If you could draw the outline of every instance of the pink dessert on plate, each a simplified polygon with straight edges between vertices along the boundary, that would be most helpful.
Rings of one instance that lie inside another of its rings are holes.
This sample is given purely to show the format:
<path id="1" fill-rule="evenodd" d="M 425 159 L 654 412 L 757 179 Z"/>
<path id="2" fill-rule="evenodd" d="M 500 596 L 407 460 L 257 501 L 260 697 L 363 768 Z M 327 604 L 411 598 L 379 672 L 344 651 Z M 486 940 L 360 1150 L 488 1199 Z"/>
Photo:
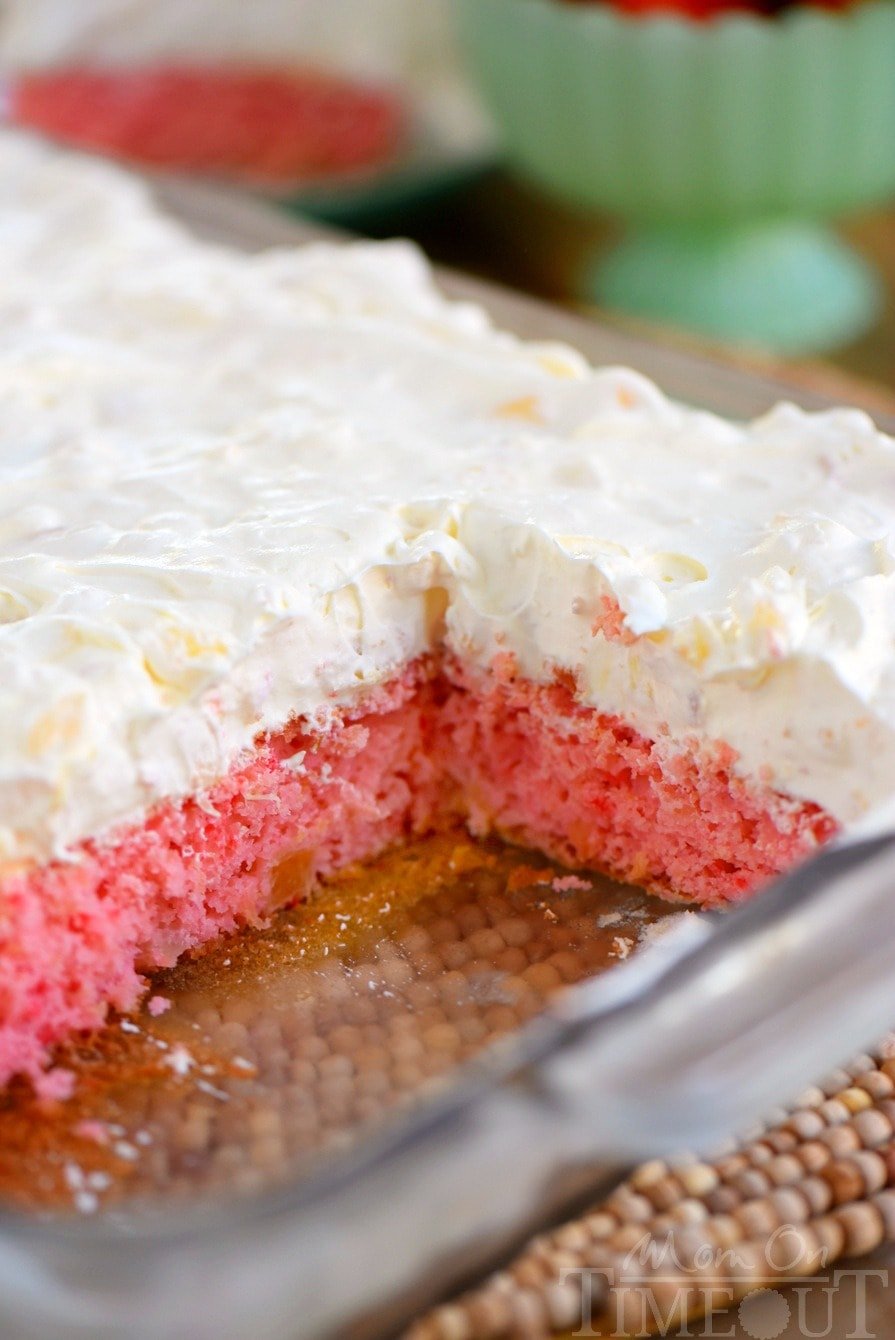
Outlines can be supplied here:
<path id="1" fill-rule="evenodd" d="M 109 69 L 78 65 L 19 73 L 8 82 L 9 119 L 73 146 L 108 154 L 138 165 L 210 174 L 283 187 L 330 174 L 373 168 L 393 158 L 402 141 L 405 116 L 400 97 L 390 89 L 316 71 L 229 62 L 209 65 L 159 64 Z"/>

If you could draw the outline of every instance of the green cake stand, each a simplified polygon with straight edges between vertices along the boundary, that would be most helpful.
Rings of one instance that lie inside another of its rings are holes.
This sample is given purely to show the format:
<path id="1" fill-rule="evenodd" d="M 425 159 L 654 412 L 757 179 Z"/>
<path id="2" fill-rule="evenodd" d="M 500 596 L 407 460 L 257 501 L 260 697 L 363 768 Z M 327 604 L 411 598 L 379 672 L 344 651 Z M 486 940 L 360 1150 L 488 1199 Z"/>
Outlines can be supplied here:
<path id="1" fill-rule="evenodd" d="M 472 69 L 503 136 L 508 162 L 533 182 L 567 203 L 613 215 L 629 228 L 619 245 L 582 275 L 583 295 L 623 312 L 787 354 L 818 352 L 849 341 L 872 323 L 881 304 L 881 284 L 874 272 L 834 234 L 826 220 L 895 196 L 895 0 L 865 0 L 837 13 L 804 3 L 773 18 L 733 11 L 704 22 L 670 15 L 628 16 L 606 4 L 568 5 L 555 0 L 457 0 L 458 20 Z"/>

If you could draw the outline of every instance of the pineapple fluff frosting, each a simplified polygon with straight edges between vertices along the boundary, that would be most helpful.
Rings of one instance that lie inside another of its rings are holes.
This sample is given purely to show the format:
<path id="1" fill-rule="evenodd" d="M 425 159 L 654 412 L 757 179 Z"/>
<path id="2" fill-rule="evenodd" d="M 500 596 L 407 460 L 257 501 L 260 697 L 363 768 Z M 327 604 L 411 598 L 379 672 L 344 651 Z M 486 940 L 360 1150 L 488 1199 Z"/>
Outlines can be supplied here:
<path id="1" fill-rule="evenodd" d="M 673 403 L 632 371 L 592 368 L 570 348 L 524 343 L 492 328 L 482 311 L 441 298 L 424 259 L 408 244 L 318 245 L 248 256 L 197 241 L 153 207 L 146 188 L 122 173 L 7 132 L 0 137 L 0 734 L 0 859 L 12 865 L 72 858 L 78 843 L 141 821 L 158 803 L 203 793 L 245 757 L 258 739 L 305 715 L 319 724 L 429 652 L 484 671 L 502 657 L 536 685 L 571 675 L 576 703 L 628 721 L 640 736 L 691 751 L 725 745 L 734 777 L 823 809 L 839 827 L 853 824 L 895 792 L 895 445 L 855 410 L 808 415 L 787 404 L 745 427 Z"/>

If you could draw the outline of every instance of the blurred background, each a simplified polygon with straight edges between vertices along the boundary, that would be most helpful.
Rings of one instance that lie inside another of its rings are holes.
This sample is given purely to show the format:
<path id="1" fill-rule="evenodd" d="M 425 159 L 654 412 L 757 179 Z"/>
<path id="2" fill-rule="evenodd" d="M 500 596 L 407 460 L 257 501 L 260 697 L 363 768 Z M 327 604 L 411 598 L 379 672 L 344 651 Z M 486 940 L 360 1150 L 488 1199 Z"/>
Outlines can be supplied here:
<path id="1" fill-rule="evenodd" d="M 256 195 L 276 208 L 366 235 L 415 237 L 434 259 L 591 313 L 598 319 L 749 366 L 769 368 L 870 408 L 895 409 L 895 0 L 299 0 L 0 0 L 0 52 L 5 116 L 12 122 L 137 166 Z"/>

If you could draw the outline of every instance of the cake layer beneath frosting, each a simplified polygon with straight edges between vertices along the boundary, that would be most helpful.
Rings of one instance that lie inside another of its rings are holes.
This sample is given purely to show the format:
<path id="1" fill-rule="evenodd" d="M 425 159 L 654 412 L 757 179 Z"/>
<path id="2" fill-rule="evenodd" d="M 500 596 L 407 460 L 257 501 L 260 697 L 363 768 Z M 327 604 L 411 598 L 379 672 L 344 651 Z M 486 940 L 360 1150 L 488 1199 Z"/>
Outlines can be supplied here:
<path id="1" fill-rule="evenodd" d="M 81 841 L 143 818 L 156 804 L 204 791 L 236 765 L 258 738 L 302 715 L 322 720 L 420 655 L 443 647 L 473 667 L 510 651 L 524 676 L 541 683 L 567 671 L 580 702 L 630 722 L 643 737 L 728 746 L 735 776 L 822 807 L 837 823 L 851 823 L 895 793 L 895 446 L 854 410 L 809 416 L 787 405 L 745 428 L 672 403 L 633 372 L 594 369 L 565 347 L 525 344 L 492 329 L 482 311 L 441 298 L 421 257 L 407 245 L 318 246 L 246 256 L 197 242 L 153 209 L 142 186 L 120 173 L 5 132 L 0 138 L 0 630 L 0 857 L 13 863 L 67 855 Z"/>
<path id="2" fill-rule="evenodd" d="M 54 1041 L 101 1024 L 109 1007 L 130 1011 L 147 984 L 141 973 L 165 965 L 223 933 L 265 921 L 279 906 L 304 899 L 323 877 L 403 841 L 465 820 L 476 833 L 496 831 L 579 867 L 594 868 L 674 897 L 717 907 L 741 899 L 832 835 L 835 825 L 816 807 L 734 779 L 728 753 L 646 740 L 625 722 L 580 705 L 566 684 L 539 685 L 518 676 L 506 653 L 491 669 L 470 671 L 457 663 L 418 662 L 390 682 L 364 694 L 352 711 L 336 711 L 322 731 L 302 720 L 262 739 L 254 753 L 202 794 L 156 806 L 145 822 L 116 829 L 113 841 L 83 843 L 68 860 L 7 874 L 0 887 L 0 1086 L 16 1073 L 28 1073 L 46 1097 L 64 1094 L 66 1073 L 42 1073 Z"/>
<path id="3" fill-rule="evenodd" d="M 430 695 L 424 666 L 414 666 L 399 678 L 367 694 L 356 712 L 336 714 L 325 732 L 312 731 L 301 721 L 266 739 L 256 752 L 205 793 L 180 804 L 159 804 L 146 823 L 117 831 L 115 844 L 84 843 L 74 859 L 7 876 L 2 885 L 3 919 L 0 931 L 0 1086 L 16 1073 L 29 1073 L 49 1097 L 60 1076 L 40 1074 L 52 1045 L 75 1031 L 100 1027 L 109 1007 L 131 1010 L 146 986 L 142 971 L 173 964 L 184 952 L 237 929 L 264 922 L 279 905 L 300 901 L 321 877 L 429 830 L 446 812 L 444 784 L 430 756 Z"/>

